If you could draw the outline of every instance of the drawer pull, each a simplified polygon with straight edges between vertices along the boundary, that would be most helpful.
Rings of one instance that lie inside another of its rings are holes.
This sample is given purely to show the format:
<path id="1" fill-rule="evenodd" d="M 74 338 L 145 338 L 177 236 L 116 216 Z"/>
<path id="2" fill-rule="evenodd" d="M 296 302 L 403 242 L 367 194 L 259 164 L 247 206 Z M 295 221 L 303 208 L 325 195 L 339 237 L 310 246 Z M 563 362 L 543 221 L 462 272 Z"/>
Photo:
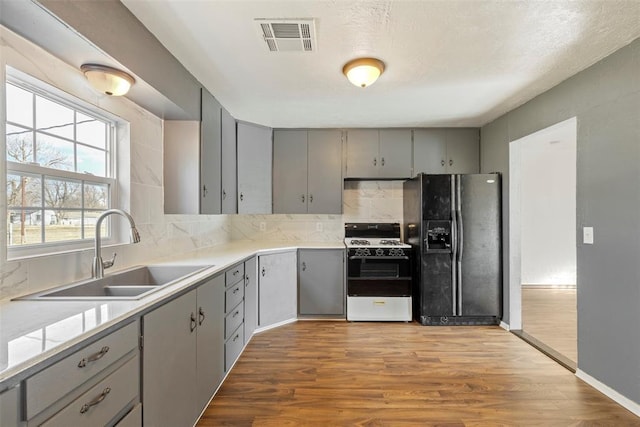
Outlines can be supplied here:
<path id="1" fill-rule="evenodd" d="M 233 290 L 233 294 L 237 294 L 235 293 L 239 292 L 239 287 L 238 287 Z"/>
<path id="2" fill-rule="evenodd" d="M 91 407 L 96 405 L 103 401 L 110 392 L 112 390 L 108 387 L 102 391 L 102 393 L 91 401 L 87 403 L 86 403 L 81 407 L 80 412 L 82 414 L 86 413 Z"/>
<path id="3" fill-rule="evenodd" d="M 199 309 L 199 325 L 203 325 L 202 324 L 206 317 L 204 311 L 201 306 Z"/>
<path id="4" fill-rule="evenodd" d="M 196 329 L 197 323 L 197 321 L 194 313 L 192 312 L 190 315 L 190 332 L 192 332 Z"/>
<path id="5" fill-rule="evenodd" d="M 237 335 L 233 338 L 233 342 L 235 342 L 238 338 L 239 340 L 239 334 L 235 334 Z"/>
<path id="6" fill-rule="evenodd" d="M 109 351 L 109 347 L 107 346 L 103 346 L 100 351 L 92 355 L 87 358 L 83 358 L 78 364 L 77 366 L 80 368 L 86 367 L 88 362 L 89 363 L 94 362 L 100 359 Z"/>
<path id="7" fill-rule="evenodd" d="M 238 273 L 239 275 L 239 270 L 236 270 L 233 272 L 233 276 L 237 276 Z"/>
<path id="8" fill-rule="evenodd" d="M 237 311 L 231 316 L 234 318 L 238 315 L 239 315 L 239 311 Z"/>

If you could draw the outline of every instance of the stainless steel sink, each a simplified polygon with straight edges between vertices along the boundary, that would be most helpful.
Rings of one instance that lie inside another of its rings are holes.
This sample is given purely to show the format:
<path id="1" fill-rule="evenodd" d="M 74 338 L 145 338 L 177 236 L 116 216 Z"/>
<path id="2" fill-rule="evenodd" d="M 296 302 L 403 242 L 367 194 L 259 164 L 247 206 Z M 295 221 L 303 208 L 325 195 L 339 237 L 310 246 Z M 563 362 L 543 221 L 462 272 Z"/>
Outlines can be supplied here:
<path id="1" fill-rule="evenodd" d="M 91 279 L 67 285 L 50 290 L 21 297 L 15 299 L 22 300 L 96 300 L 137 300 L 178 281 L 197 273 L 212 266 L 193 266 L 149 265 L 136 267 L 111 274 L 99 279 Z"/>

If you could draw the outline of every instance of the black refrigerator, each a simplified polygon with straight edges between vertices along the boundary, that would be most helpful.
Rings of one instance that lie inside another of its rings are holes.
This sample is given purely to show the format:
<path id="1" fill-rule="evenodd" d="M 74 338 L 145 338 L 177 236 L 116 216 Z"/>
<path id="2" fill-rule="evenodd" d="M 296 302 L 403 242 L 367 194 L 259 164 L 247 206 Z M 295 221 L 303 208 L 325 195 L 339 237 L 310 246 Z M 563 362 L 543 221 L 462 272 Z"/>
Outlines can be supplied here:
<path id="1" fill-rule="evenodd" d="M 502 315 L 501 199 L 500 174 L 427 175 L 420 174 L 404 183 L 403 191 L 404 241 L 412 246 L 414 258 L 413 281 L 413 311 L 415 319 L 424 325 L 453 325 L 498 324 Z"/>

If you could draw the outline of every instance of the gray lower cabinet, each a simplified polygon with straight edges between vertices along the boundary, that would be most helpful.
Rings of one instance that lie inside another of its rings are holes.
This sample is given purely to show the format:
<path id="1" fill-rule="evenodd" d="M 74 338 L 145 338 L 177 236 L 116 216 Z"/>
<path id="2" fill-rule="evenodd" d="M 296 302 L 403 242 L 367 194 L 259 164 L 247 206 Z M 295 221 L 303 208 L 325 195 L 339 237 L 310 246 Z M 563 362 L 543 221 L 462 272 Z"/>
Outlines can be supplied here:
<path id="1" fill-rule="evenodd" d="M 346 171 L 345 178 L 365 178 L 404 179 L 411 177 L 412 157 L 412 150 L 411 129 L 355 129 L 347 131 L 346 154 Z"/>
<path id="2" fill-rule="evenodd" d="M 16 426 L 21 426 L 25 424 L 20 421 L 20 389 L 18 385 L 16 387 L 6 390 L 0 394 L 0 426 L 5 426 L 9 427 Z"/>
<path id="3" fill-rule="evenodd" d="M 251 337 L 257 327 L 258 309 L 258 298 L 257 257 L 253 257 L 244 263 L 245 280 L 244 303 L 244 332 L 245 344 Z"/>
<path id="4" fill-rule="evenodd" d="M 300 249 L 298 255 L 298 311 L 300 315 L 345 317 L 345 267 L 344 261 L 345 251 L 341 249 Z"/>
<path id="5" fill-rule="evenodd" d="M 89 344 L 22 381 L 22 410 L 19 419 L 26 421 L 26 425 L 59 426 L 76 426 L 113 425 L 123 418 L 139 403 L 140 389 L 140 364 L 138 344 L 139 322 L 133 322 Z M 1 395 L 2 414 L 0 416 L 2 426 L 21 425 L 15 423 L 15 414 L 9 409 L 5 415 L 5 408 L 13 406 L 17 397 L 15 388 Z"/>
<path id="6" fill-rule="evenodd" d="M 297 274 L 296 251 L 271 254 L 258 256 L 259 284 L 258 292 L 259 304 L 258 326 L 262 328 L 271 326 L 288 320 L 295 319 L 297 315 L 297 294 L 296 290 Z"/>
<path id="7" fill-rule="evenodd" d="M 268 214 L 272 212 L 272 129 L 243 122 L 238 122 L 237 127 L 237 144 L 238 214 Z"/>
<path id="8" fill-rule="evenodd" d="M 479 130 L 475 128 L 434 128 L 432 129 L 414 129 L 414 143 L 413 167 L 414 175 L 421 173 L 437 174 L 448 173 L 452 174 L 463 173 L 479 173 Z"/>
<path id="9" fill-rule="evenodd" d="M 273 173 L 273 213 L 301 213 L 340 214 L 342 210 L 342 132 L 338 130 L 274 130 Z"/>
<path id="10" fill-rule="evenodd" d="M 143 415 L 144 425 L 153 426 L 176 425 L 193 425 L 222 380 L 224 373 L 224 349 L 222 345 L 224 341 L 224 308 L 225 288 L 224 275 L 218 275 L 197 288 L 175 299 L 143 316 Z"/>

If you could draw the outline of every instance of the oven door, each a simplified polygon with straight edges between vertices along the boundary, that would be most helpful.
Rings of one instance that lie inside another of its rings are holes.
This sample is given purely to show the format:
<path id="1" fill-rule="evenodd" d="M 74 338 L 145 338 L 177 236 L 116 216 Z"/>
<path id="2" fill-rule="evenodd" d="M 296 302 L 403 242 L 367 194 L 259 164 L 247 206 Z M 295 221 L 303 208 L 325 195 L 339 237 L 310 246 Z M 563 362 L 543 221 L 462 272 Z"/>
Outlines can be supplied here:
<path id="1" fill-rule="evenodd" d="M 385 296 L 390 297 L 411 296 L 411 270 L 410 259 L 404 256 L 398 257 L 392 257 L 360 256 L 350 255 L 347 266 L 347 292 L 348 296 Z"/>

